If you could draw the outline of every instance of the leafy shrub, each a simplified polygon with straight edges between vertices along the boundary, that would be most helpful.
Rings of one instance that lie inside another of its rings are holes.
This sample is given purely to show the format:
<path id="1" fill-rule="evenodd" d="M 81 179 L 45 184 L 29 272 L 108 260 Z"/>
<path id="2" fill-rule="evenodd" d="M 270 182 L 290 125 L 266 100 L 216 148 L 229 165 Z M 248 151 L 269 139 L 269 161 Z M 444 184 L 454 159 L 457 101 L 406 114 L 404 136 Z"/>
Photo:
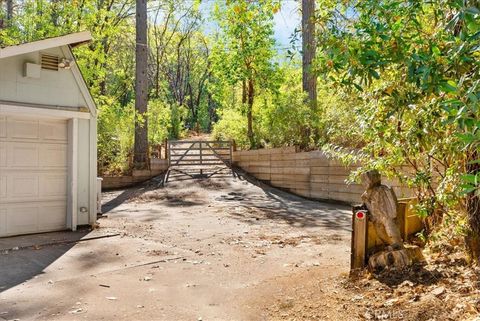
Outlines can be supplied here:
<path id="1" fill-rule="evenodd" d="M 213 128 L 212 135 L 213 139 L 220 140 L 235 140 L 238 147 L 243 149 L 247 149 L 249 145 L 249 141 L 247 135 L 247 129 L 245 116 L 241 114 L 238 110 L 232 109 L 225 109 L 220 112 L 220 120 L 215 124 Z"/>
<path id="2" fill-rule="evenodd" d="M 110 98 L 103 97 L 98 105 L 98 166 L 100 175 L 116 175 L 125 174 L 130 171 L 130 159 L 132 154 L 134 142 L 135 112 L 133 102 L 123 107 Z M 173 112 L 176 108 L 168 105 L 160 100 L 150 100 L 148 107 L 148 129 L 149 143 L 152 147 L 160 145 L 167 138 L 176 137 L 175 134 L 182 133 L 182 125 L 180 119 L 173 119 L 175 115 Z"/>

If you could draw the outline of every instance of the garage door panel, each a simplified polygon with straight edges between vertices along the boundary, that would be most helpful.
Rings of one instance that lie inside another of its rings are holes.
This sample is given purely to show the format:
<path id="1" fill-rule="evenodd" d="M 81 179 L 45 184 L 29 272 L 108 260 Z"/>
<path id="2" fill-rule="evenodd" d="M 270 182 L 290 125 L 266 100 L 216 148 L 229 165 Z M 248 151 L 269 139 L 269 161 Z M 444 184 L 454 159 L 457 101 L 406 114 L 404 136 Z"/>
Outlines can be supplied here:
<path id="1" fill-rule="evenodd" d="M 39 121 L 34 119 L 16 118 L 12 117 L 8 119 L 7 126 L 7 133 L 8 137 L 12 138 L 23 139 L 39 139 Z"/>
<path id="2" fill-rule="evenodd" d="M 7 196 L 7 176 L 5 175 L 1 175 L 0 178 L 0 202 L 5 200 Z"/>
<path id="3" fill-rule="evenodd" d="M 36 175 L 34 176 L 22 174 L 18 174 L 14 173 L 13 175 L 9 175 L 8 179 L 7 188 L 7 197 L 10 199 L 21 198 L 25 200 L 26 202 L 36 200 L 39 195 L 39 177 Z"/>
<path id="4" fill-rule="evenodd" d="M 40 139 L 56 141 L 61 141 L 66 142 L 68 138 L 67 127 L 66 127 L 64 122 L 54 121 L 48 121 L 44 122 L 40 122 Z"/>
<path id="5" fill-rule="evenodd" d="M 0 236 L 6 234 L 7 230 L 7 210 L 5 209 L 0 208 Z"/>
<path id="6" fill-rule="evenodd" d="M 66 215 L 67 207 L 61 203 L 57 205 L 43 206 L 39 209 L 38 224 L 38 228 L 43 231 L 48 230 L 62 229 L 65 228 Z"/>
<path id="7" fill-rule="evenodd" d="M 7 144 L 5 143 L 0 142 L 0 167 L 6 167 L 7 163 Z"/>
<path id="8" fill-rule="evenodd" d="M 31 205 L 29 206 L 19 206 L 7 208 L 7 219 L 6 217 L 7 234 L 11 234 L 11 230 L 18 234 L 33 233 L 38 231 L 38 213 L 39 207 Z"/>
<path id="9" fill-rule="evenodd" d="M 39 167 L 46 167 L 65 168 L 67 163 L 67 149 L 66 145 L 44 144 L 40 150 L 39 155 L 40 153 Z"/>
<path id="10" fill-rule="evenodd" d="M 43 175 L 40 179 L 39 192 L 40 190 L 40 197 L 61 197 L 65 198 L 67 195 L 65 186 L 67 185 L 67 180 L 66 175 Z"/>
<path id="11" fill-rule="evenodd" d="M 0 138 L 6 138 L 7 136 L 6 118 L 6 116 L 4 116 L 0 115 Z"/>
<path id="12" fill-rule="evenodd" d="M 38 167 L 38 144 L 28 143 L 20 143 L 8 143 L 7 152 L 7 167 L 28 167 L 33 168 Z"/>

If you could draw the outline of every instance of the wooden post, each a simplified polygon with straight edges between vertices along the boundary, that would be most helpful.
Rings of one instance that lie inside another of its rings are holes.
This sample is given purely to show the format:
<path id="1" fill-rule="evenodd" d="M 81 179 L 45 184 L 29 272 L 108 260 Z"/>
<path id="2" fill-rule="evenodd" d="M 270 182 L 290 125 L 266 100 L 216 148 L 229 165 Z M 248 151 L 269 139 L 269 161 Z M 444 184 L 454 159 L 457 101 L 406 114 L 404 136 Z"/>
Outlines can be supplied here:
<path id="1" fill-rule="evenodd" d="M 164 142 L 165 158 L 166 159 L 168 159 L 168 139 L 165 139 Z M 161 156 L 160 157 L 161 159 Z"/>
<path id="2" fill-rule="evenodd" d="M 367 247 L 367 243 L 368 237 L 367 233 L 368 223 L 368 210 L 366 210 L 364 206 L 354 206 L 352 209 L 352 228 L 351 251 L 351 271 L 356 270 L 364 268 L 366 263 Z"/>
<path id="3" fill-rule="evenodd" d="M 168 162 L 168 166 L 170 167 L 171 165 L 170 160 L 171 162 L 171 156 L 170 152 L 171 154 L 170 147 L 171 147 L 169 142 L 167 142 L 166 153 L 166 158 Z"/>
<path id="4" fill-rule="evenodd" d="M 229 145 L 230 145 L 230 158 L 229 162 L 232 174 L 232 175 L 235 179 L 235 174 L 233 166 L 233 152 L 236 151 L 236 147 L 235 140 L 232 140 Z"/>

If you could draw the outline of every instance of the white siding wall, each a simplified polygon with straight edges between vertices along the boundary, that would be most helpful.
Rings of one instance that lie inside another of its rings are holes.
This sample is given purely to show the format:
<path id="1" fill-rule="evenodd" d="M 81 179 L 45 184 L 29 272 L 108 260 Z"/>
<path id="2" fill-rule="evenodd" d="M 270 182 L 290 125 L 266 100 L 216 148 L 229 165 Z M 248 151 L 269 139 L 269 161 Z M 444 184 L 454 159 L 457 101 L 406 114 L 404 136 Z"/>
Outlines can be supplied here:
<path id="1" fill-rule="evenodd" d="M 8 58 L 0 59 L 0 100 L 27 103 L 69 107 L 87 107 L 86 103 L 78 87 L 71 70 L 67 70 L 61 69 L 56 71 L 41 69 L 41 78 L 27 78 L 23 77 L 24 62 L 40 64 L 40 52 L 33 53 L 16 56 Z M 64 57 L 61 48 L 54 48 L 42 52 L 49 54 L 56 55 L 61 58 Z"/>

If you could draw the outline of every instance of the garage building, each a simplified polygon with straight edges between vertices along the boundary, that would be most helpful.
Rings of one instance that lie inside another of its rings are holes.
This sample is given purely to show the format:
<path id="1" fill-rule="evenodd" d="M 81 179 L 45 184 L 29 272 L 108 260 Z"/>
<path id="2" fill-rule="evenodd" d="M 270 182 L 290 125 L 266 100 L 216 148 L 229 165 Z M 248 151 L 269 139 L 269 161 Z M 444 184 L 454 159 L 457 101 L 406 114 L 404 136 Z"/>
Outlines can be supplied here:
<path id="1" fill-rule="evenodd" d="M 96 107 L 73 56 L 72 49 L 91 40 L 91 35 L 87 31 L 18 45 L 0 48 L 0 237 L 69 229 L 76 230 L 78 225 L 94 224 L 96 218 Z"/>

